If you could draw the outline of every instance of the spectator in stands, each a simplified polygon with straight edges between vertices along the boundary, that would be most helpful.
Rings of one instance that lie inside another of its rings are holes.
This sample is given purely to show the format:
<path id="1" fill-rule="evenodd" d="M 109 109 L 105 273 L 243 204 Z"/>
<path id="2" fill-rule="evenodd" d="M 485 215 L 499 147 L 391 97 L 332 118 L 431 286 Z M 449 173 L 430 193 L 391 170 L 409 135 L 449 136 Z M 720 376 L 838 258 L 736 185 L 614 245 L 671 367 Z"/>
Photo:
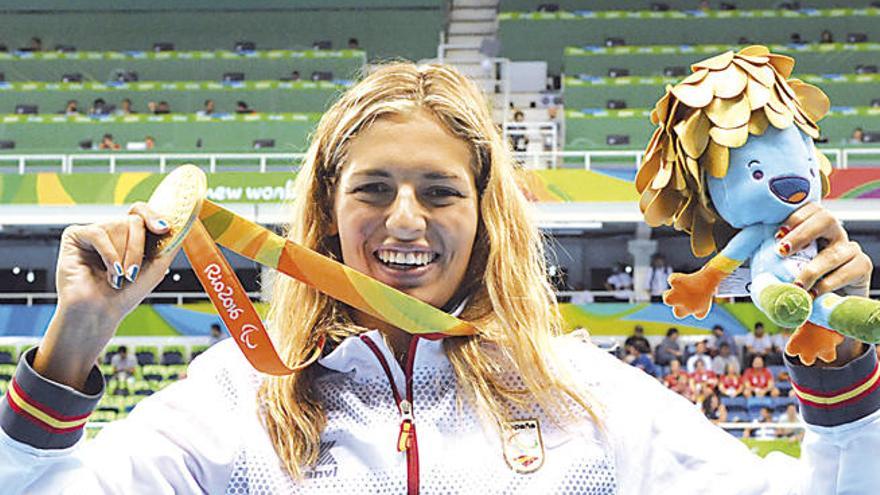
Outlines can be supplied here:
<path id="1" fill-rule="evenodd" d="M 649 349 L 645 348 L 642 343 L 638 343 L 629 347 L 629 354 L 630 358 L 626 361 L 631 365 L 640 369 L 652 376 L 656 376 L 656 368 L 649 354 Z"/>
<path id="2" fill-rule="evenodd" d="M 297 81 L 301 80 L 301 76 L 299 71 L 297 70 L 293 70 L 291 73 L 290 80 L 293 81 Z"/>
<path id="3" fill-rule="evenodd" d="M 708 354 L 705 340 L 696 343 L 694 354 L 689 357 L 686 362 L 686 368 L 688 373 L 693 373 L 697 370 L 696 365 L 698 361 L 703 363 L 705 369 L 710 371 L 712 363 L 711 358 Z"/>
<path id="4" fill-rule="evenodd" d="M 352 37 L 348 39 L 348 49 L 353 50 L 358 50 L 360 49 L 359 42 L 357 38 Z"/>
<path id="5" fill-rule="evenodd" d="M 254 109 L 250 108 L 245 101 L 238 101 L 236 104 L 236 113 L 241 114 L 249 114 L 256 113 Z"/>
<path id="6" fill-rule="evenodd" d="M 712 360 L 712 364 L 711 369 L 720 376 L 725 373 L 729 366 L 733 366 L 736 373 L 740 372 L 740 359 L 732 353 L 730 345 L 726 342 L 722 342 L 719 353 Z"/>
<path id="7" fill-rule="evenodd" d="M 605 289 L 614 293 L 613 298 L 623 300 L 630 300 L 633 289 L 633 281 L 632 277 L 628 272 L 629 268 L 623 263 L 617 262 L 612 269 L 612 273 L 607 279 L 605 283 Z"/>
<path id="8" fill-rule="evenodd" d="M 826 29 L 821 32 L 820 37 L 820 41 L 818 42 L 825 44 L 834 42 L 833 37 L 833 35 L 831 31 Z"/>
<path id="9" fill-rule="evenodd" d="M 203 108 L 197 112 L 197 115 L 202 116 L 210 116 L 214 115 L 215 111 L 215 102 L 211 99 L 206 99 L 203 103 Z"/>
<path id="10" fill-rule="evenodd" d="M 68 101 L 64 110 L 62 113 L 68 116 L 79 115 L 80 113 L 78 109 L 78 100 L 68 100 Z"/>
<path id="11" fill-rule="evenodd" d="M 634 328 L 634 333 L 625 340 L 624 347 L 627 348 L 630 346 L 639 345 L 640 349 L 644 349 L 644 352 L 650 354 L 651 350 L 651 346 L 648 340 L 644 335 L 644 328 L 640 325 L 636 325 Z"/>
<path id="12" fill-rule="evenodd" d="M 40 37 L 31 37 L 28 47 L 28 51 L 35 52 L 42 52 L 42 41 Z"/>
<path id="13" fill-rule="evenodd" d="M 766 426 L 761 426 L 763 427 L 745 429 L 743 436 L 745 438 L 768 439 L 775 439 L 777 430 L 778 429 Z M 753 422 L 764 424 L 772 424 L 775 422 L 772 416 L 772 410 L 766 406 L 760 409 L 760 416 Z"/>
<path id="14" fill-rule="evenodd" d="M 129 389 L 134 382 L 134 377 L 138 363 L 134 355 L 129 354 L 126 346 L 121 345 L 111 359 L 112 374 L 117 389 L 122 388 Z"/>
<path id="15" fill-rule="evenodd" d="M 107 115 L 107 104 L 103 98 L 96 98 L 89 110 L 89 115 L 94 116 L 100 116 Z"/>
<path id="16" fill-rule="evenodd" d="M 703 360 L 699 360 L 695 362 L 695 370 L 690 374 L 689 381 L 689 387 L 691 391 L 691 395 L 697 403 L 709 394 L 713 394 L 718 383 L 718 375 L 708 368 Z"/>
<path id="17" fill-rule="evenodd" d="M 745 386 L 743 394 L 747 397 L 763 397 L 768 396 L 775 397 L 779 397 L 779 391 L 775 386 L 775 382 L 771 372 L 764 366 L 764 359 L 760 356 L 755 356 L 752 361 L 752 366 L 743 373 L 742 378 Z"/>
<path id="18" fill-rule="evenodd" d="M 158 114 L 170 114 L 171 112 L 170 104 L 166 101 L 160 101 L 156 106 L 155 112 L 153 113 Z"/>
<path id="19" fill-rule="evenodd" d="M 770 352 L 764 360 L 769 364 L 776 364 L 780 365 L 784 364 L 783 357 L 783 353 L 787 343 L 792 334 L 790 329 L 781 328 L 779 332 L 771 336 L 772 347 Z"/>
<path id="20" fill-rule="evenodd" d="M 157 106 L 156 102 L 152 101 L 148 101 L 147 105 L 147 109 L 149 114 L 156 114 Z"/>
<path id="21" fill-rule="evenodd" d="M 801 36 L 799 32 L 794 32 L 790 34 L 790 43 L 795 45 L 799 45 L 804 44 L 804 43 Z"/>
<path id="22" fill-rule="evenodd" d="M 223 340 L 225 336 L 222 331 L 221 326 L 217 323 L 213 323 L 210 328 L 209 345 L 213 345 Z"/>
<path id="23" fill-rule="evenodd" d="M 801 420 L 798 414 L 797 405 L 794 403 L 790 403 L 784 412 L 778 416 L 776 421 L 779 423 L 785 423 L 800 424 Z M 804 434 L 804 430 L 801 428 L 779 428 L 776 435 L 780 438 L 787 438 L 794 442 L 798 442 L 802 441 Z"/>
<path id="24" fill-rule="evenodd" d="M 513 151 L 519 152 L 523 152 L 527 151 L 529 140 L 524 125 L 510 125 L 508 133 Z M 523 111 L 516 110 L 513 115 L 513 119 L 514 123 L 523 123 L 525 119 Z"/>
<path id="25" fill-rule="evenodd" d="M 120 107 L 114 112 L 116 116 L 117 115 L 122 116 L 136 114 L 137 112 L 133 111 L 132 102 L 129 98 L 124 98 L 120 103 Z"/>
<path id="26" fill-rule="evenodd" d="M 725 423 L 728 421 L 727 410 L 726 408 L 717 395 L 713 393 L 703 398 L 700 404 L 702 412 L 708 419 L 714 423 Z"/>
<path id="27" fill-rule="evenodd" d="M 147 135 L 144 139 L 144 143 L 145 147 L 147 150 L 151 150 L 155 148 L 155 140 L 153 136 Z"/>
<path id="28" fill-rule="evenodd" d="M 108 133 L 109 134 L 104 134 L 98 148 L 100 150 L 117 150 L 122 149 L 120 145 L 113 140 L 113 135 Z"/>
<path id="29" fill-rule="evenodd" d="M 746 363 L 750 363 L 755 356 L 765 357 L 772 352 L 773 343 L 771 338 L 765 331 L 764 326 L 762 322 L 755 323 L 753 333 L 747 334 L 744 340 L 744 357 Z"/>
<path id="30" fill-rule="evenodd" d="M 732 364 L 728 364 L 724 374 L 724 375 L 719 378 L 717 389 L 724 395 L 728 397 L 738 397 L 744 393 L 744 383 L 738 371 L 738 362 L 736 365 Z"/>
<path id="31" fill-rule="evenodd" d="M 649 294 L 652 302 L 662 302 L 662 295 L 669 287 L 668 278 L 673 272 L 672 267 L 668 265 L 663 254 L 655 253 L 651 258 L 651 263 L 650 272 L 645 289 Z"/>
<path id="32" fill-rule="evenodd" d="M 679 333 L 676 328 L 670 328 L 667 332 L 666 336 L 657 347 L 655 353 L 655 361 L 658 365 L 663 366 L 671 365 L 671 361 L 675 359 L 680 361 L 683 355 L 678 341 Z"/>
<path id="33" fill-rule="evenodd" d="M 669 373 L 663 378 L 663 382 L 666 387 L 687 398 L 690 399 L 692 398 L 690 386 L 690 379 L 688 375 L 681 367 L 680 361 L 676 359 L 672 359 L 669 364 Z"/>
<path id="34" fill-rule="evenodd" d="M 712 329 L 712 335 L 709 340 L 707 345 L 710 356 L 717 356 L 720 352 L 722 344 L 728 344 L 729 350 L 736 354 L 737 346 L 734 338 L 727 334 L 723 326 L 719 324 L 715 324 Z M 716 372 L 720 372 L 717 369 Z"/>
<path id="35" fill-rule="evenodd" d="M 864 132 L 861 127 L 856 127 L 853 131 L 849 140 L 848 139 L 848 144 L 860 144 L 863 142 Z"/>

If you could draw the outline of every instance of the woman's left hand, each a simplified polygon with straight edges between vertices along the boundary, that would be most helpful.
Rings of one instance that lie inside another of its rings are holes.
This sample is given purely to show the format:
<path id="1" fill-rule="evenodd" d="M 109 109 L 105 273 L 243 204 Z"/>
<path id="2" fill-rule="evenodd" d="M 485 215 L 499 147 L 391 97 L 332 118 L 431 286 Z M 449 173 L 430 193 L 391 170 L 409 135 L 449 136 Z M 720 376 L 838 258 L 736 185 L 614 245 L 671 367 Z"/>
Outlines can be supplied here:
<path id="1" fill-rule="evenodd" d="M 841 223 L 824 207 L 815 203 L 808 203 L 790 215 L 783 225 L 781 231 L 787 233 L 777 241 L 790 243 L 790 252 L 795 253 L 806 247 L 811 241 L 820 241 L 820 246 L 824 245 L 815 258 L 808 262 L 794 282 L 805 288 L 815 297 L 828 292 L 840 290 L 849 295 L 867 296 L 869 288 L 873 266 L 871 259 L 864 253 L 858 243 L 850 240 Z M 864 346 L 861 342 L 847 337 L 837 348 L 838 359 L 827 366 L 841 366 L 862 354 Z M 819 361 L 818 365 L 825 365 Z"/>

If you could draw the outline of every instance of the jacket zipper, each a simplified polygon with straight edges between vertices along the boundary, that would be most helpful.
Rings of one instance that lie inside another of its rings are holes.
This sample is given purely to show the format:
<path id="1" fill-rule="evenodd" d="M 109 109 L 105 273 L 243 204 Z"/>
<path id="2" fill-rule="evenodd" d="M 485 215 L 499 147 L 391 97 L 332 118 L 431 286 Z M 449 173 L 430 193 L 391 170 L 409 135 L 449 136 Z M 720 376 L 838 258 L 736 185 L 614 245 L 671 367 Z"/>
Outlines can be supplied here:
<path id="1" fill-rule="evenodd" d="M 414 335 L 411 338 L 404 370 L 405 380 L 405 397 L 401 397 L 394 380 L 390 366 L 379 348 L 370 338 L 362 334 L 360 338 L 374 354 L 379 361 L 390 383 L 393 396 L 399 412 L 401 421 L 397 443 L 397 451 L 406 452 L 407 468 L 407 495 L 417 495 L 419 491 L 419 463 L 417 437 L 413 414 L 413 389 L 412 378 L 415 354 L 419 337 Z"/>

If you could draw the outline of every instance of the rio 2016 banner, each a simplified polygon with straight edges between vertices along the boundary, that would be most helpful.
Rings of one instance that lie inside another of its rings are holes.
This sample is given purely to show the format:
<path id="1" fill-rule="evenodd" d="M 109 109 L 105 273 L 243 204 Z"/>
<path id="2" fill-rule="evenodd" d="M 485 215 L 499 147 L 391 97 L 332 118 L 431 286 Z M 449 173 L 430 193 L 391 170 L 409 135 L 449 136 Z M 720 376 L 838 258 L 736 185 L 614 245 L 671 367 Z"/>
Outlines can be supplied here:
<path id="1" fill-rule="evenodd" d="M 93 173 L 71 174 L 46 173 L 24 174 L 0 174 L 0 204 L 35 205 L 91 205 L 96 204 L 119 205 L 146 200 L 164 176 L 158 173 L 140 172 L 125 172 L 115 174 Z M 638 202 L 638 197 L 633 184 L 634 172 L 565 169 L 550 170 L 526 170 L 519 174 L 518 181 L 527 197 L 535 202 Z M 208 198 L 219 203 L 279 203 L 292 199 L 295 174 L 287 172 L 223 172 L 208 175 Z M 880 199 L 880 168 L 836 169 L 831 177 L 831 192 L 828 199 Z"/>

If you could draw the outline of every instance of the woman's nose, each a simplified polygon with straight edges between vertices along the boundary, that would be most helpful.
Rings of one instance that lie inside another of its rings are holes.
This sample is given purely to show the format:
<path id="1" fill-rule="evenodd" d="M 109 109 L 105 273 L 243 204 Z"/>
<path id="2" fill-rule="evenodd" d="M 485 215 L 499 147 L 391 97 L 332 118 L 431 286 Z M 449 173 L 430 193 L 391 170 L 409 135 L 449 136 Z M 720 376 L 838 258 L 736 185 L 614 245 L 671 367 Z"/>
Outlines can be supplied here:
<path id="1" fill-rule="evenodd" d="M 399 190 L 394 202 L 390 205 L 386 222 L 386 228 L 389 234 L 394 237 L 401 240 L 414 240 L 423 236 L 426 228 L 426 213 L 423 207 L 419 202 L 414 188 L 410 187 L 401 187 Z"/>

